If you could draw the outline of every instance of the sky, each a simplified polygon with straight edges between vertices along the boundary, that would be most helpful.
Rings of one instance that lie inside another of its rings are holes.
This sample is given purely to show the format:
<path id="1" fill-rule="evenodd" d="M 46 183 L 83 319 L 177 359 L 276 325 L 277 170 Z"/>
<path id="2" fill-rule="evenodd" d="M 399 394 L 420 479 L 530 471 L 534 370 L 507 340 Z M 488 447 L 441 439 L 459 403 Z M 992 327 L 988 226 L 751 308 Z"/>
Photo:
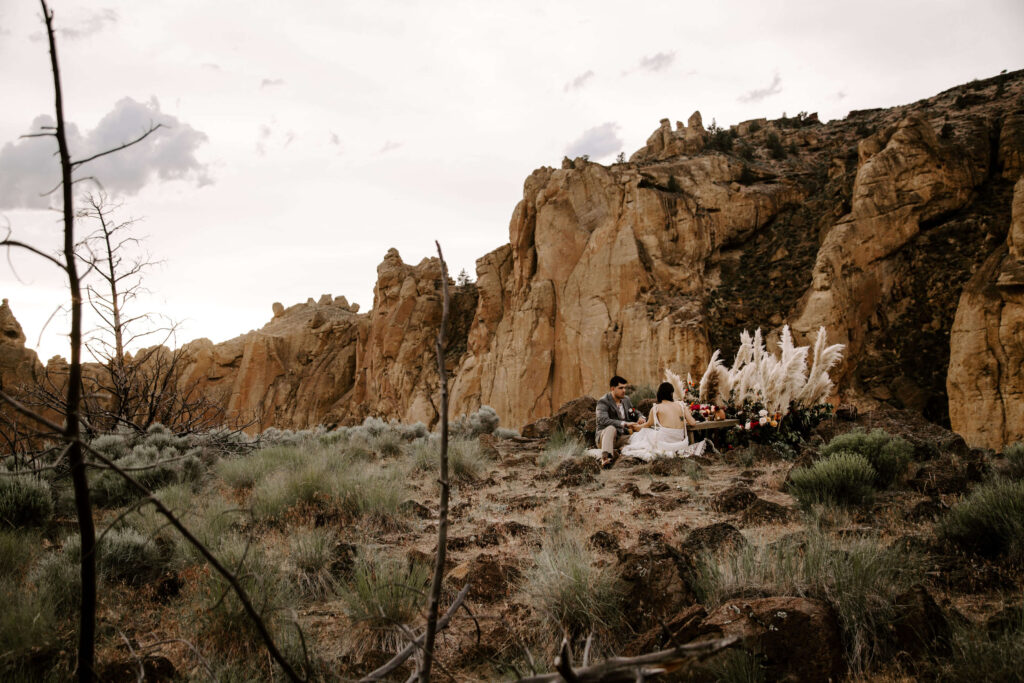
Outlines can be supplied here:
<path id="1" fill-rule="evenodd" d="M 178 322 L 178 344 L 203 336 L 221 342 L 267 323 L 275 301 L 288 306 L 329 293 L 371 309 L 377 266 L 391 246 L 412 264 L 435 253 L 434 239 L 440 241 L 453 277 L 463 269 L 475 276 L 475 260 L 508 241 L 508 223 L 530 172 L 585 153 L 604 164 L 641 147 L 663 118 L 684 121 L 698 109 L 706 126 L 815 110 L 823 121 L 844 117 L 850 110 L 906 104 L 970 80 L 1024 67 L 1024 3 L 1019 0 L 810 2 L 532 2 L 382 0 L 376 3 L 245 0 L 152 2 L 53 0 L 71 155 L 79 159 L 135 138 L 154 123 L 162 126 L 139 145 L 83 166 L 75 194 L 102 189 L 118 207 L 116 221 L 133 220 L 139 253 L 158 263 L 145 274 L 146 292 L 132 303 L 135 312 L 158 312 Z M 0 232 L 52 253 L 61 248 L 59 193 L 41 197 L 60 179 L 52 138 L 20 138 L 53 122 L 53 87 L 40 6 L 31 0 L 0 0 Z M 68 354 L 67 319 L 58 308 L 69 298 L 61 272 L 38 256 L 14 250 L 0 264 L 0 289 L 42 359 Z M 78 235 L 92 232 L 95 223 L 81 220 Z"/>

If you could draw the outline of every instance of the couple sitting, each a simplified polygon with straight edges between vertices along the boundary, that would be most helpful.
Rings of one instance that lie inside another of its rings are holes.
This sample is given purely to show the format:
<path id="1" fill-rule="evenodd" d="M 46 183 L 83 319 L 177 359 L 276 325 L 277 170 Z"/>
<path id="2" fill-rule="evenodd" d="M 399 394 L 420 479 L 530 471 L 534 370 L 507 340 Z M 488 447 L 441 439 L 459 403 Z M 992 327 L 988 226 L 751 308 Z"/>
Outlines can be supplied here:
<path id="1" fill-rule="evenodd" d="M 635 410 L 626 396 L 627 380 L 617 375 L 610 379 L 610 392 L 598 400 L 596 407 L 597 425 L 596 441 L 601 451 L 602 467 L 609 468 L 615 461 L 615 448 L 621 448 L 621 454 L 649 461 L 662 457 L 703 455 L 706 445 L 704 441 L 690 445 L 686 425 L 697 425 L 686 403 L 673 401 L 674 386 L 666 381 L 660 385 L 657 392 L 657 402 L 646 419 Z"/>

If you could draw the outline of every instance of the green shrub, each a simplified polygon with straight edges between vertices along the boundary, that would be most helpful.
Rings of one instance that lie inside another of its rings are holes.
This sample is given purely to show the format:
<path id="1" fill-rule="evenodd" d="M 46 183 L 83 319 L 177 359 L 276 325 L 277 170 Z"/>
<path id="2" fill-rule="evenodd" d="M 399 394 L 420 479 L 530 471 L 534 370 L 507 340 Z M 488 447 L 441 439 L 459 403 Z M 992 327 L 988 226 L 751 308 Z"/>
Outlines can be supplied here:
<path id="1" fill-rule="evenodd" d="M 98 436 L 89 443 L 90 447 L 98 451 L 109 459 L 116 460 L 127 455 L 131 447 L 129 436 L 123 433 L 116 432 Z"/>
<path id="2" fill-rule="evenodd" d="M 980 485 L 962 502 L 949 511 L 940 522 L 937 529 L 940 536 L 967 549 L 989 557 L 1006 556 L 1018 561 L 1024 561 L 1024 481 L 1015 481 L 999 478 Z"/>
<path id="3" fill-rule="evenodd" d="M 176 450 L 180 447 L 184 446 L 182 440 L 177 437 L 166 427 L 159 423 L 154 423 L 146 430 L 146 435 L 143 439 L 143 444 L 151 446 L 159 450 L 164 450 L 170 448 Z"/>
<path id="4" fill-rule="evenodd" d="M 883 545 L 876 538 L 856 537 L 839 540 L 812 528 L 803 539 L 777 543 L 766 547 L 747 546 L 700 558 L 692 584 L 700 602 L 710 609 L 736 597 L 763 595 L 786 595 L 805 596 L 825 600 L 834 606 L 842 628 L 849 661 L 854 672 L 861 673 L 878 654 L 886 633 L 895 618 L 895 598 L 920 581 L 923 575 L 922 564 L 917 557 Z"/>
<path id="5" fill-rule="evenodd" d="M 383 456 L 395 456 L 401 453 L 402 438 L 398 431 L 388 430 L 382 432 L 374 437 L 371 442 L 374 451 Z"/>
<path id="6" fill-rule="evenodd" d="M 525 572 L 520 587 L 523 600 L 533 608 L 533 616 L 548 633 L 560 634 L 566 632 L 573 638 L 585 637 L 592 631 L 605 641 L 613 641 L 622 630 L 623 618 L 622 603 L 624 595 L 619 577 L 613 566 L 601 563 L 581 535 L 566 528 L 564 521 L 556 520 L 549 525 L 549 531 L 534 559 L 534 566 Z"/>
<path id="7" fill-rule="evenodd" d="M 836 505 L 854 505 L 870 502 L 873 496 L 876 473 L 866 458 L 855 453 L 847 452 L 837 452 L 806 467 L 798 468 L 791 473 L 788 490 L 800 503 L 806 509 L 815 504 Z"/>
<path id="8" fill-rule="evenodd" d="M 773 131 L 767 134 L 766 139 L 766 145 L 772 158 L 775 159 L 780 160 L 785 158 L 787 154 L 786 150 L 781 141 L 777 133 Z"/>
<path id="9" fill-rule="evenodd" d="M 45 524 L 52 516 L 54 507 L 49 484 L 40 478 L 27 474 L 10 476 L 0 476 L 0 523 L 6 527 L 25 527 Z"/>
<path id="10" fill-rule="evenodd" d="M 273 471 L 297 466 L 303 458 L 301 451 L 297 448 L 292 446 L 271 446 L 250 454 L 246 454 L 220 460 L 215 467 L 215 473 L 229 485 L 235 488 L 251 488 Z"/>
<path id="11" fill-rule="evenodd" d="M 1017 442 L 1004 449 L 1003 454 L 1007 461 L 1008 468 L 1007 475 L 1014 479 L 1024 479 L 1024 442 Z"/>
<path id="12" fill-rule="evenodd" d="M 421 609 L 425 603 L 425 594 L 430 576 L 430 569 L 427 565 L 395 556 L 373 551 L 359 552 L 355 561 L 350 579 L 340 588 L 340 597 L 347 615 L 360 632 L 356 637 L 365 644 L 368 640 L 379 646 L 392 647 L 405 639 L 398 625 L 411 626 L 419 620 Z"/>
<path id="13" fill-rule="evenodd" d="M 289 537 L 289 557 L 296 570 L 299 588 L 307 598 L 314 600 L 323 600 L 332 595 L 336 587 L 333 570 L 337 560 L 339 544 L 337 535 L 333 530 L 323 527 L 293 529 Z"/>
<path id="14" fill-rule="evenodd" d="M 859 428 L 850 432 L 835 437 L 820 451 L 821 457 L 827 457 L 839 452 L 850 452 L 858 454 L 866 458 L 876 472 L 875 484 L 878 489 L 888 488 L 904 474 L 913 455 L 913 445 L 900 437 L 894 437 L 879 428 L 867 433 Z"/>
<path id="15" fill-rule="evenodd" d="M 581 457 L 586 454 L 586 447 L 581 438 L 576 435 L 559 429 L 552 433 L 537 460 L 537 464 L 542 467 L 547 467 L 558 464 L 566 460 Z"/>

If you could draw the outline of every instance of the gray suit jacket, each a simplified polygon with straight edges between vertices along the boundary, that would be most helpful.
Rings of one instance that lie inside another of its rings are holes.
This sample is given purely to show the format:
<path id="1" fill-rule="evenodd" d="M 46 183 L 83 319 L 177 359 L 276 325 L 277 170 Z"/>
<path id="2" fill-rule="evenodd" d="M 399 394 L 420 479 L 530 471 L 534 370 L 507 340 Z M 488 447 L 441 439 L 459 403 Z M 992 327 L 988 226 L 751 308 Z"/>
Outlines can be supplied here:
<path id="1" fill-rule="evenodd" d="M 609 426 L 615 426 L 618 434 L 624 435 L 630 433 L 628 428 L 624 426 L 627 422 L 635 422 L 639 417 L 638 413 L 634 410 L 628 397 L 623 397 L 621 402 L 626 418 L 625 420 L 619 418 L 614 398 L 610 392 L 597 401 L 596 408 L 597 425 L 596 430 L 596 440 L 600 444 L 600 432 Z"/>

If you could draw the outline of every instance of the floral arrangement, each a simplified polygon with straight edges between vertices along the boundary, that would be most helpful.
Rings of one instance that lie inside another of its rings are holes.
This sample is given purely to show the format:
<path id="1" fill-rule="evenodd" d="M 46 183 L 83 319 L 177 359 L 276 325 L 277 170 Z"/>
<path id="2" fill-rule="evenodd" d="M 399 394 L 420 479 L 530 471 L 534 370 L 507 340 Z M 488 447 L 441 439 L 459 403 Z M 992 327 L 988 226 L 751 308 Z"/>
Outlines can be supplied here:
<path id="1" fill-rule="evenodd" d="M 698 386 L 688 374 L 685 382 L 676 374 L 667 369 L 666 378 L 690 405 L 691 412 L 702 417 L 715 416 L 739 420 L 740 424 L 727 435 L 726 442 L 742 444 L 752 441 L 765 442 L 779 440 L 794 442 L 800 440 L 822 419 L 831 413 L 832 406 L 825 401 L 835 386 L 827 373 L 841 361 L 844 344 L 827 345 L 825 328 L 819 328 L 813 347 L 795 345 L 788 325 L 780 333 L 778 355 L 767 351 L 760 328 L 752 334 L 742 331 L 741 342 L 732 366 L 728 367 L 722 362 L 720 350 L 715 350 Z"/>

